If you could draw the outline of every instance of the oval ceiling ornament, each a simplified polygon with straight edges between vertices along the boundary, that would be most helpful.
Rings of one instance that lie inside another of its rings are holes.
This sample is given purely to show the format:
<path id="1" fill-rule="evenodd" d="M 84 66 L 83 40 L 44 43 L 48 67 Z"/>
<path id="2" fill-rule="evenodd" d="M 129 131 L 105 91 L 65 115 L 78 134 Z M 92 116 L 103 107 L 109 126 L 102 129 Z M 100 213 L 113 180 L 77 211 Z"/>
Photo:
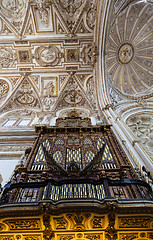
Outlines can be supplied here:
<path id="1" fill-rule="evenodd" d="M 128 43 L 125 43 L 121 45 L 118 51 L 118 55 L 119 61 L 123 64 L 128 64 L 132 59 L 134 54 L 134 50 L 132 45 Z"/>
<path id="2" fill-rule="evenodd" d="M 45 67 L 49 66 L 53 66 L 57 65 L 61 58 L 61 54 L 58 48 L 54 46 L 48 45 L 50 46 L 46 46 L 38 47 L 35 52 L 36 60 L 40 65 Z"/>
<path id="3" fill-rule="evenodd" d="M 123 95 L 129 98 L 135 99 L 136 98 L 142 97 L 146 98 L 150 97 L 150 92 L 152 92 L 153 78 L 153 37 L 152 33 L 153 31 L 152 19 L 153 13 L 153 4 L 146 2 L 141 2 L 137 3 L 132 3 L 128 5 L 128 7 L 119 13 L 108 34 L 107 43 L 107 54 L 105 58 L 106 64 L 107 69 L 110 80 L 115 89 Z"/>

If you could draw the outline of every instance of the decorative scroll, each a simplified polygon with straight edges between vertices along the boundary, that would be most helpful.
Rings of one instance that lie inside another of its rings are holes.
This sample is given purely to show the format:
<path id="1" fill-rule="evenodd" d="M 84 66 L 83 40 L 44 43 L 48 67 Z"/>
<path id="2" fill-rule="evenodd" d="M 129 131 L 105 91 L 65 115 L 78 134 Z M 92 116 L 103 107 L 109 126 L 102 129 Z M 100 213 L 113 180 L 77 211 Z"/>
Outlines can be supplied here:
<path id="1" fill-rule="evenodd" d="M 44 240 L 50 240 L 54 237 L 54 233 L 52 232 L 52 228 L 50 222 L 50 216 L 49 215 L 45 213 L 43 217 L 43 223 L 45 227 L 45 229 L 43 235 Z"/>
<path id="2" fill-rule="evenodd" d="M 117 238 L 117 231 L 114 226 L 115 224 L 115 215 L 112 213 L 111 212 L 108 216 L 108 222 L 109 220 L 108 226 L 105 231 L 106 232 L 105 237 L 106 235 L 106 239 L 111 240 L 116 240 Z"/>

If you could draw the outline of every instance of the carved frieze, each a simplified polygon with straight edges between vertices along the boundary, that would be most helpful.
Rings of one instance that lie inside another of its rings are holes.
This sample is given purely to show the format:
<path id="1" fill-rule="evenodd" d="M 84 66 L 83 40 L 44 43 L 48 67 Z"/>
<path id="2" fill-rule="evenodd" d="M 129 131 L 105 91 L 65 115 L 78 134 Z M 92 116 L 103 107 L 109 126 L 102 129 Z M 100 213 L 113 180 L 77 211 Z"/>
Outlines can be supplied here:
<path id="1" fill-rule="evenodd" d="M 101 235 L 99 234 L 85 234 L 86 239 L 93 240 L 101 239 Z"/>
<path id="2" fill-rule="evenodd" d="M 151 218 L 143 217 L 135 217 L 131 218 L 127 217 L 128 218 L 120 218 L 119 221 L 119 227 L 122 228 L 149 228 L 150 224 L 152 220 Z"/>
<path id="3" fill-rule="evenodd" d="M 122 234 L 118 235 L 121 237 L 118 239 L 123 240 L 132 240 L 138 237 L 138 234 L 132 233 L 134 234 L 125 233 L 127 234 Z"/>
<path id="4" fill-rule="evenodd" d="M 39 240 L 42 239 L 38 236 L 26 236 L 25 235 L 24 240 Z"/>
<path id="5" fill-rule="evenodd" d="M 12 236 L 14 235 L 2 235 L 4 236 L 0 236 L 0 240 L 14 240 L 16 239 Z"/>
<path id="6" fill-rule="evenodd" d="M 73 239 L 75 235 L 71 234 L 67 235 L 66 234 L 61 236 L 59 234 L 59 240 L 69 240 Z"/>
<path id="7" fill-rule="evenodd" d="M 40 229 L 40 220 L 38 219 L 15 219 L 13 220 L 6 220 L 4 221 L 8 226 L 11 231 L 18 230 L 23 230 L 28 229 L 32 230 L 36 229 Z"/>

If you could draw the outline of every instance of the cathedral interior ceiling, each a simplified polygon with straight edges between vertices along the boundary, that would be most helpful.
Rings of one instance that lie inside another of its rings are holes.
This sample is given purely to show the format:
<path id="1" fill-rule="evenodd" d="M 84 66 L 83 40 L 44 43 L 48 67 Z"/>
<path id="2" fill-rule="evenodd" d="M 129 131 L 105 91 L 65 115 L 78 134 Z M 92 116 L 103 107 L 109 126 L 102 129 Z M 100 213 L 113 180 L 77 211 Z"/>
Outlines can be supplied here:
<path id="1" fill-rule="evenodd" d="M 93 76 L 93 71 L 95 63 L 95 55 L 96 49 L 93 40 L 93 30 L 96 19 L 96 10 L 97 4 L 96 0 L 88 1 L 89 0 L 70 1 L 56 0 L 52 1 L 38 0 L 31 1 L 21 0 L 16 1 L 12 0 L 2 0 L 0 12 L 0 72 L 1 76 L 0 81 L 1 90 L 0 92 L 1 104 L 0 102 L 1 113 L 5 113 L 14 110 L 23 110 L 28 109 L 34 112 L 54 112 L 56 117 L 56 111 L 65 108 L 84 108 L 92 112 L 97 108 L 95 89 L 95 80 Z"/>
<path id="2" fill-rule="evenodd" d="M 105 77 L 103 83 L 106 87 L 102 95 L 105 94 L 108 104 L 115 112 L 119 106 L 119 114 L 122 114 L 123 109 L 127 110 L 138 107 L 142 107 L 143 111 L 148 109 L 152 104 L 153 94 L 152 90 L 153 74 L 153 38 L 152 34 L 153 30 L 153 4 L 152 0 L 144 1 L 132 1 L 118 0 L 114 1 L 86 0 L 17 0 L 0 0 L 0 112 L 1 114 L 0 123 L 2 127 L 6 119 L 11 119 L 11 124 L 17 123 L 14 116 L 27 121 L 30 126 L 37 124 L 49 124 L 51 119 L 57 117 L 66 117 L 73 109 L 82 117 L 94 117 L 96 122 L 103 123 L 104 119 L 98 100 L 98 95 L 99 89 L 96 71 L 98 66 L 97 61 L 99 55 L 97 42 L 98 34 L 97 30 L 101 14 L 105 15 L 108 10 L 108 16 L 104 50 L 105 54 L 104 59 L 105 69 L 103 69 Z M 111 7 L 107 7 L 101 11 L 100 6 L 106 2 L 110 3 Z M 151 146 L 152 137 L 146 145 L 146 147 Z M 33 122 L 29 119 L 35 119 Z"/>

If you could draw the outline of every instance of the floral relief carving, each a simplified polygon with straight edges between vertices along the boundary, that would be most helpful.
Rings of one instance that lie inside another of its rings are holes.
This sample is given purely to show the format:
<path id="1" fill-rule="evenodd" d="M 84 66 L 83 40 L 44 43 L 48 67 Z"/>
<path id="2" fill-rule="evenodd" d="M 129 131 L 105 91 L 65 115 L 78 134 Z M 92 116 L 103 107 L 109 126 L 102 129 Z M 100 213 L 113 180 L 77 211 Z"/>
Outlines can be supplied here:
<path id="1" fill-rule="evenodd" d="M 15 64 L 16 60 L 16 57 L 14 53 L 11 48 L 1 47 L 0 48 L 0 68 L 7 68 L 11 67 Z"/>
<path id="2" fill-rule="evenodd" d="M 8 0 L 2 0 L 1 5 L 2 3 L 3 8 L 4 8 L 9 11 L 13 12 L 16 11 L 14 12 L 19 13 L 19 11 L 23 8 L 24 4 L 24 1 L 22 0 L 10 0 L 12 1 Z"/>
<path id="3" fill-rule="evenodd" d="M 51 96 L 45 96 L 44 98 L 43 96 L 42 102 L 45 108 L 45 110 L 50 110 L 52 106 L 54 103 L 54 101 Z"/>
<path id="4" fill-rule="evenodd" d="M 82 4 L 83 1 L 81 0 L 59 0 L 60 6 L 68 12 L 71 17 Z"/>
<path id="5" fill-rule="evenodd" d="M 96 61 L 97 49 L 95 45 L 93 44 L 86 44 L 88 45 L 84 45 L 82 50 L 81 53 L 81 57 L 83 61 L 83 63 L 89 65 L 93 65 L 93 67 Z"/>
<path id="6" fill-rule="evenodd" d="M 28 80 L 25 79 L 22 84 L 17 93 L 15 99 L 14 99 L 17 104 L 28 105 L 35 106 L 37 104 L 37 100 L 35 96 L 33 95 L 33 91 L 32 87 L 28 81 Z"/>
<path id="7" fill-rule="evenodd" d="M 8 93 L 9 89 L 9 85 L 8 84 L 5 80 L 1 79 L 0 80 L 0 98 Z"/>
<path id="8" fill-rule="evenodd" d="M 63 108 L 64 107 L 77 107 L 82 106 L 87 109 L 91 109 L 91 104 L 89 102 L 85 93 L 81 88 L 76 80 L 75 76 L 70 76 L 68 80 L 64 90 L 59 97 L 54 107 L 54 108 L 59 109 Z"/>
<path id="9" fill-rule="evenodd" d="M 58 10 L 63 17 L 64 20 L 69 30 L 69 32 L 73 34 L 74 31 L 77 24 L 79 18 L 82 13 L 83 7 L 85 6 L 86 2 L 86 0 L 56 0 L 56 6 Z"/>
<path id="10" fill-rule="evenodd" d="M 91 103 L 94 108 L 96 107 L 96 102 L 95 101 L 96 97 L 94 83 L 93 77 L 90 77 L 87 82 L 87 86 L 86 84 L 87 90 L 86 91 L 88 98 L 89 99 Z"/>

